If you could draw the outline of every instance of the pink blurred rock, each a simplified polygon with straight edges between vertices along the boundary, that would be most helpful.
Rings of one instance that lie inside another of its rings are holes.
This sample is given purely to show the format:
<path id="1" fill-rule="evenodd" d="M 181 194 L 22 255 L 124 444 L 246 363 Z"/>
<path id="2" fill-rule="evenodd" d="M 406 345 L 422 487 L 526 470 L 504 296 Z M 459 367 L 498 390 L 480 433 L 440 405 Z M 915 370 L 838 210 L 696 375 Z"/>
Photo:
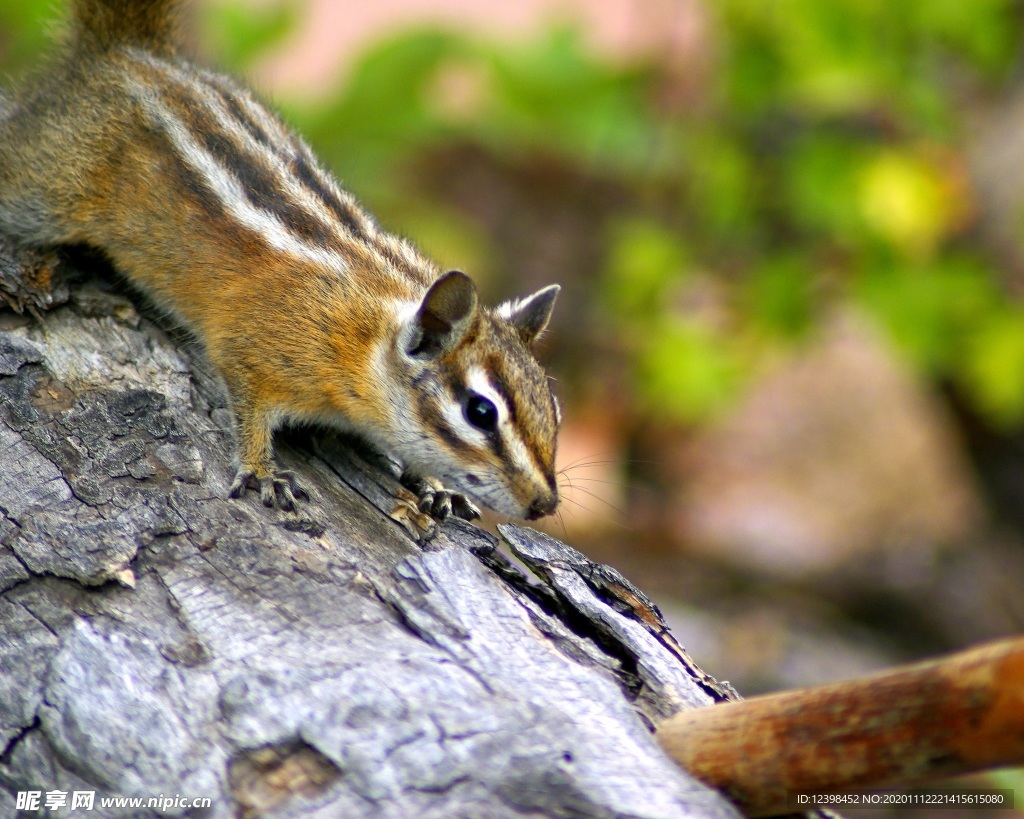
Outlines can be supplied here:
<path id="1" fill-rule="evenodd" d="M 880 335 L 849 315 L 832 323 L 819 342 L 783 363 L 754 386 L 744 403 L 714 428 L 697 439 L 687 455 L 687 473 L 674 520 L 677 537 L 701 550 L 777 575 L 796 576 L 837 567 L 879 549 L 894 550 L 934 543 L 949 544 L 965 537 L 981 519 L 981 504 L 975 482 L 945 406 L 891 355 Z"/>

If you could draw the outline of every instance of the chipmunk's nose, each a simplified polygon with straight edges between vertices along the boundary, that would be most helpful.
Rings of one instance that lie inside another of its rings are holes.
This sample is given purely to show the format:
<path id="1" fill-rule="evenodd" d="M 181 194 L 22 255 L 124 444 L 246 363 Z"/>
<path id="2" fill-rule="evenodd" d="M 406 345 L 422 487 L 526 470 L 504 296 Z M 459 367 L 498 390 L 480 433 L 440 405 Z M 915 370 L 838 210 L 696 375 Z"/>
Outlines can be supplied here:
<path id="1" fill-rule="evenodd" d="M 550 514 L 557 508 L 559 500 L 557 490 L 552 489 L 546 491 L 535 498 L 528 509 L 527 520 L 535 520 Z"/>

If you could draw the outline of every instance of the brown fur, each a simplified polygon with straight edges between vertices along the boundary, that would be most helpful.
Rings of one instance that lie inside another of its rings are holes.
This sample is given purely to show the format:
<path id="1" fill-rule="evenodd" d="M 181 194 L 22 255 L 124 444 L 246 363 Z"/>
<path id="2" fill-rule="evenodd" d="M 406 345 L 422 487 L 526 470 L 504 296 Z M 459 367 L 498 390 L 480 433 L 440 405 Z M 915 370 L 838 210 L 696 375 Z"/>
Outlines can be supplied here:
<path id="1" fill-rule="evenodd" d="M 71 43 L 92 51 L 101 51 L 126 44 L 141 46 L 153 51 L 169 51 L 175 42 L 175 0 L 70 0 L 70 18 L 73 25 Z"/>
<path id="2" fill-rule="evenodd" d="M 539 326 L 522 326 L 476 304 L 473 285 L 459 278 L 450 290 L 473 298 L 466 326 L 440 335 L 437 351 L 410 356 L 401 344 L 411 329 L 398 319 L 423 299 L 442 271 L 403 241 L 387 234 L 320 170 L 305 145 L 231 80 L 207 73 L 175 55 L 172 0 L 72 0 L 70 36 L 60 58 L 18 93 L 12 115 L 0 125 L 0 228 L 27 245 L 88 244 L 104 250 L 120 272 L 193 331 L 225 379 L 232 401 L 241 466 L 233 493 L 255 482 L 262 487 L 264 501 L 291 507 L 293 483 L 280 477 L 272 458 L 272 431 L 284 420 L 315 421 L 355 430 L 401 458 L 418 475 L 434 473 L 469 493 L 485 478 L 496 486 L 483 502 L 531 516 L 550 512 L 558 501 L 553 476 L 557 422 L 547 379 L 527 347 L 546 322 L 553 295 L 543 300 Z M 528 462 L 513 454 L 519 445 L 497 434 L 485 445 L 444 419 L 445 408 L 468 393 L 466 373 L 481 370 L 506 404 Z M 418 321 L 446 326 L 420 309 Z M 440 313 L 459 309 L 440 300 Z M 409 408 L 397 420 L 394 407 Z M 231 121 L 226 130 L 216 111 Z"/>

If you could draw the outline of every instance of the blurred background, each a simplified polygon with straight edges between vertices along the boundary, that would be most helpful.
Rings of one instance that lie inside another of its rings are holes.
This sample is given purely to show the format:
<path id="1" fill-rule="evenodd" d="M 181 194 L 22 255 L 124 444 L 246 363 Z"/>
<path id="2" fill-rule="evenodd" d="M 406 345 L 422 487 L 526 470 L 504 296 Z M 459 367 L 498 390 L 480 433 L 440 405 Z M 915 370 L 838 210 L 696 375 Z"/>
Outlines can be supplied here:
<path id="1" fill-rule="evenodd" d="M 1024 11 L 1020 0 L 600 0 L 379 0 L 374 4 L 320 0 L 208 0 L 197 4 L 189 28 L 202 59 L 244 75 L 276 105 L 383 224 L 412 238 L 443 264 L 470 272 L 491 301 L 562 283 L 556 318 L 538 353 L 556 377 L 566 419 L 561 441 L 563 508 L 545 527 L 595 559 L 613 564 L 653 597 L 698 663 L 746 694 L 837 679 L 1024 631 Z M 15 77 L 44 50 L 52 0 L 23 0 L 0 5 L 0 70 Z M 1024 776 L 1010 771 L 995 781 L 1018 784 L 1024 800 Z"/>

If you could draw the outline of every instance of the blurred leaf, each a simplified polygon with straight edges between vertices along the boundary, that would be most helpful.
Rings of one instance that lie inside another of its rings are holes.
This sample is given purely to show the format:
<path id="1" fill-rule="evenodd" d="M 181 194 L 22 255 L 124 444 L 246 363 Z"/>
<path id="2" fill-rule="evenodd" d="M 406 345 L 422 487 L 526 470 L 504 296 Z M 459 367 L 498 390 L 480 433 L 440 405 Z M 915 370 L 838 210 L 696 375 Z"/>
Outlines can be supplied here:
<path id="1" fill-rule="evenodd" d="M 692 423 L 705 421 L 725 408 L 733 398 L 742 380 L 743 372 L 740 360 L 726 338 L 706 325 L 682 319 L 671 319 L 660 325 L 649 325 L 647 342 L 640 357 L 641 391 L 649 410 L 668 420 L 674 420 Z"/>
<path id="2" fill-rule="evenodd" d="M 770 256 L 753 272 L 744 292 L 745 298 L 744 309 L 750 313 L 754 324 L 783 337 L 796 337 L 805 333 L 812 325 L 815 312 L 814 289 L 817 273 L 802 255 L 795 253 Z"/>
<path id="3" fill-rule="evenodd" d="M 990 419 L 1003 426 L 1014 427 L 1024 422 L 1024 308 L 1007 308 L 998 315 L 990 317 L 967 342 L 961 377 L 982 410 Z"/>
<path id="4" fill-rule="evenodd" d="M 979 330 L 1004 300 L 995 285 L 991 268 L 968 256 L 955 256 L 923 265 L 908 265 L 888 259 L 878 259 L 860 276 L 853 291 L 868 310 L 882 321 L 893 339 L 913 363 L 926 372 L 947 373 L 958 367 L 967 338 Z"/>
<path id="5" fill-rule="evenodd" d="M 686 191 L 686 200 L 689 207 L 700 220 L 700 224 L 715 238 L 728 237 L 734 245 L 739 231 L 749 230 L 756 216 L 754 209 L 756 203 L 754 187 L 756 175 L 755 160 L 750 156 L 748 146 L 730 132 L 719 130 L 700 130 L 693 128 L 686 136 L 682 149 L 687 152 L 687 168 L 690 183 Z"/>
<path id="6" fill-rule="evenodd" d="M 470 273 L 481 290 L 486 290 L 493 275 L 494 250 L 485 234 L 465 215 L 451 208 L 433 203 L 407 199 L 393 204 L 388 213 L 403 235 L 415 236 L 417 245 L 444 269 L 457 269 Z"/>
<path id="7" fill-rule="evenodd" d="M 963 202 L 941 176 L 940 171 L 934 164 L 908 151 L 885 150 L 875 155 L 860 168 L 857 194 L 859 207 L 863 217 L 872 230 L 908 256 L 917 257 L 932 255 L 940 242 L 961 219 Z"/>
<path id="8" fill-rule="evenodd" d="M 959 0 L 916 0 L 908 5 L 909 24 L 969 58 L 974 65 L 990 74 L 996 75 L 1006 69 L 1016 57 L 1021 33 L 1021 24 L 1018 5 L 1012 0 L 974 0 L 970 3 L 964 3 Z"/>
<path id="9" fill-rule="evenodd" d="M 18 2 L 0 3 L 0 70 L 6 79 L 6 74 L 17 74 L 34 65 L 41 53 L 47 49 L 52 31 L 59 26 L 55 21 L 52 0 L 18 0 Z"/>
<path id="10" fill-rule="evenodd" d="M 235 0 L 220 0 L 200 6 L 202 17 L 201 22 L 209 53 L 216 55 L 217 63 L 238 71 L 249 69 L 258 58 L 283 41 L 294 29 L 298 21 L 300 8 L 296 0 L 282 0 L 266 6 L 255 6 L 249 3 L 240 3 Z"/>
<path id="11" fill-rule="evenodd" d="M 1011 767 L 988 771 L 984 773 L 985 778 L 989 780 L 994 788 L 1013 790 L 1016 793 L 1024 792 L 1024 767 Z"/>
<path id="12" fill-rule="evenodd" d="M 296 112 L 295 118 L 323 155 L 348 184 L 364 196 L 384 196 L 390 188 L 401 187 L 401 182 L 391 176 L 413 157 L 432 147 L 448 129 L 434 114 L 429 106 L 431 85 L 446 61 L 458 59 L 469 50 L 469 44 L 456 35 L 434 30 L 417 30 L 403 33 L 377 43 L 357 60 L 344 90 L 328 105 L 315 111 Z"/>
<path id="13" fill-rule="evenodd" d="M 665 297 L 668 286 L 684 277 L 687 262 L 686 253 L 679 237 L 657 223 L 638 220 L 626 220 L 613 227 L 610 233 L 607 271 L 603 286 L 604 295 L 610 311 L 621 322 L 641 321 L 645 323 L 665 310 Z"/>
<path id="14" fill-rule="evenodd" d="M 1020 38 L 1021 23 L 1012 0 L 984 0 L 965 4 L 959 0 L 906 0 L 896 3 L 873 0 L 777 0 L 768 4 L 759 0 L 720 0 L 719 9 L 725 30 L 729 59 L 725 69 L 730 97 L 741 110 L 757 112 L 779 103 L 811 115 L 829 117 L 863 114 L 879 108 L 891 108 L 902 119 L 909 115 L 935 129 L 945 118 L 943 99 L 936 92 L 948 60 L 956 59 L 992 77 L 1010 67 Z"/>
<path id="15" fill-rule="evenodd" d="M 826 234 L 832 240 L 847 246 L 862 243 L 865 230 L 863 216 L 857 211 L 856 176 L 860 158 L 865 153 L 865 145 L 851 138 L 811 132 L 795 142 L 787 158 L 784 179 L 786 200 L 793 218 L 797 224 L 805 229 Z"/>
<path id="16" fill-rule="evenodd" d="M 543 39 L 525 46 L 492 49 L 487 52 L 494 85 L 489 107 L 477 124 L 477 134 L 486 142 L 506 150 L 542 150 L 564 155 L 604 171 L 643 170 L 654 154 L 656 131 L 653 120 L 648 117 L 643 73 L 612 68 L 587 54 L 578 30 L 558 27 Z"/>

